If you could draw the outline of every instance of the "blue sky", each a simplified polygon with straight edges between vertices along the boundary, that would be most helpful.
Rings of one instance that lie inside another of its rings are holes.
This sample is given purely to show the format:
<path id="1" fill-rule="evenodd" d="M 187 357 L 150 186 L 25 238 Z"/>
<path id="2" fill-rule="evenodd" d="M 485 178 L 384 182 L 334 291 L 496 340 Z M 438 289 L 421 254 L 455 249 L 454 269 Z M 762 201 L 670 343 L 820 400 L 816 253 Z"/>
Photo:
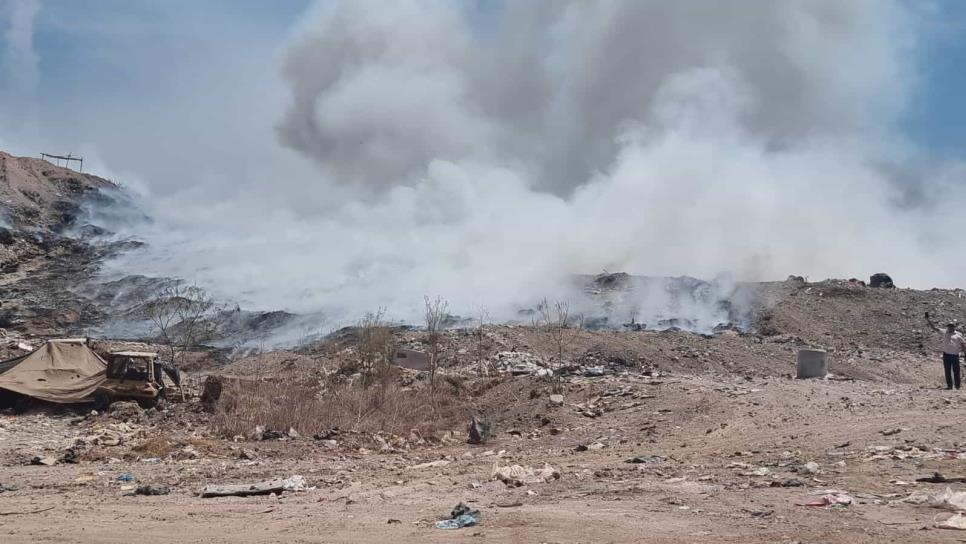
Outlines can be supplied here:
<path id="1" fill-rule="evenodd" d="M 174 118 L 182 115 L 182 121 L 201 115 L 211 123 L 237 123 L 238 112 L 230 107 L 243 107 L 246 100 L 264 107 L 264 111 L 246 113 L 260 118 L 260 129 L 270 131 L 288 95 L 279 78 L 281 53 L 311 5 L 310 0 L 211 0 L 202 2 L 187 0 L 146 1 L 138 0 L 40 0 L 33 45 L 40 61 L 34 104 L 22 108 L 35 108 L 41 122 L 28 121 L 22 134 L 12 132 L 9 126 L 0 136 L 1 143 L 28 151 L 48 140 L 48 145 L 68 152 L 72 142 L 88 140 L 104 150 L 119 149 L 122 155 L 130 152 L 128 137 L 100 126 L 93 130 L 94 119 L 147 120 L 142 144 L 164 147 L 173 127 L 188 127 Z M 933 10 L 917 47 L 920 79 L 900 129 L 927 154 L 966 158 L 966 1 L 942 0 L 933 4 L 919 3 Z M 234 97 L 213 98 L 204 92 L 228 81 Z M 191 129 L 203 152 L 206 129 L 196 123 Z M 489 4 L 481 1 L 474 5 L 479 18 L 486 14 Z M 112 162 L 123 170 L 137 163 L 112 158 Z M 50 134 L 52 124 L 63 121 L 59 136 Z M 213 147 L 211 153 L 229 155 Z M 80 126 L 92 127 L 90 132 L 81 131 Z"/>
<path id="2" fill-rule="evenodd" d="M 939 3 L 940 12 L 927 35 L 923 37 L 921 67 L 923 78 L 923 86 L 918 96 L 911 104 L 907 126 L 911 136 L 925 148 L 938 153 L 966 158 L 966 2 L 955 0 L 947 0 Z"/>

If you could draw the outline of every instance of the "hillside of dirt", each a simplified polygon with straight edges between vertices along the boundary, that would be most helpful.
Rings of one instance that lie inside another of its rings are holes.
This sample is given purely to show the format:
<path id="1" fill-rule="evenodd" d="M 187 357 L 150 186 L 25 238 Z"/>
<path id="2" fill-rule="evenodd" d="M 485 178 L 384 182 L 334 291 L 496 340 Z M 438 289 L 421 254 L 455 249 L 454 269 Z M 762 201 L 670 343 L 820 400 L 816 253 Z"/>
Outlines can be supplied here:
<path id="1" fill-rule="evenodd" d="M 38 231 L 60 231 L 72 225 L 85 198 L 94 197 L 100 190 L 117 190 L 116 184 L 102 178 L 55 165 L 45 160 L 27 157 L 16 157 L 0 150 L 0 215 L 8 227 Z"/>

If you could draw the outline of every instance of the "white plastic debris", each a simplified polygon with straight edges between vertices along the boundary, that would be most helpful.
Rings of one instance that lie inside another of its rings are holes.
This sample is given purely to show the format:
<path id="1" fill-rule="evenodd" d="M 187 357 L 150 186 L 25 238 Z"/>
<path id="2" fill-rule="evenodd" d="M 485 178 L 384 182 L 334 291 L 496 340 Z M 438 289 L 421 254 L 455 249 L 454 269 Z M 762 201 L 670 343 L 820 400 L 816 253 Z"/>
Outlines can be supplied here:
<path id="1" fill-rule="evenodd" d="M 307 484 L 305 478 L 300 475 L 294 475 L 288 478 L 282 480 L 282 487 L 284 491 L 305 491 L 307 488 Z"/>

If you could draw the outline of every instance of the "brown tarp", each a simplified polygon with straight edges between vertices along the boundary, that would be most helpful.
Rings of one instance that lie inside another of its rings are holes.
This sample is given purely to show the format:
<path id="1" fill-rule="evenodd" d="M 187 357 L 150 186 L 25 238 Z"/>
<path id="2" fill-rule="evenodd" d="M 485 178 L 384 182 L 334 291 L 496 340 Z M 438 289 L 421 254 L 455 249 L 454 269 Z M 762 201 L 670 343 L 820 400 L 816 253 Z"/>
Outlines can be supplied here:
<path id="1" fill-rule="evenodd" d="M 28 355 L 0 363 L 0 388 L 50 402 L 61 403 L 85 402 L 92 400 L 95 390 L 105 379 L 106 363 L 84 343 L 73 341 L 68 342 L 50 341 Z"/>

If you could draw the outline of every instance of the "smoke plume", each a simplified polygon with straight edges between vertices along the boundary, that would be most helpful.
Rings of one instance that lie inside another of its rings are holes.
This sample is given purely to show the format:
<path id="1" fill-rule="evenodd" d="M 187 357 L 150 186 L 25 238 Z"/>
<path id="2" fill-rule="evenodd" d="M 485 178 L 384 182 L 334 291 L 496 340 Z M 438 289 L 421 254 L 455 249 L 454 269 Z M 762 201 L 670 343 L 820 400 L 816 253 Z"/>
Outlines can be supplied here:
<path id="1" fill-rule="evenodd" d="M 317 174 L 270 179 L 227 196 L 223 184 L 154 198 L 153 222 L 138 229 L 150 249 L 115 263 L 115 270 L 188 277 L 250 307 L 322 314 L 333 325 L 383 306 L 397 319 L 418 321 L 423 295 L 442 295 L 459 314 L 484 304 L 495 319 L 512 319 L 516 310 L 541 299 L 572 299 L 572 274 L 622 271 L 657 276 L 733 274 L 739 280 L 781 279 L 792 273 L 818 278 L 867 275 L 884 269 L 906 286 L 948 285 L 962 277 L 965 262 L 946 226 L 960 215 L 948 200 L 930 197 L 963 177 L 961 165 L 924 168 L 898 128 L 917 85 L 916 51 L 920 16 L 905 3 L 876 0 L 765 0 L 740 3 L 611 1 L 498 2 L 489 4 L 437 0 L 391 2 L 357 0 L 321 2 L 306 17 L 284 56 L 281 75 L 290 93 L 290 104 L 276 126 L 280 143 L 317 164 Z M 675 303 L 663 289 L 646 289 L 631 306 L 644 316 L 672 315 Z M 702 315 L 715 311 L 685 306 L 676 309 Z"/>

